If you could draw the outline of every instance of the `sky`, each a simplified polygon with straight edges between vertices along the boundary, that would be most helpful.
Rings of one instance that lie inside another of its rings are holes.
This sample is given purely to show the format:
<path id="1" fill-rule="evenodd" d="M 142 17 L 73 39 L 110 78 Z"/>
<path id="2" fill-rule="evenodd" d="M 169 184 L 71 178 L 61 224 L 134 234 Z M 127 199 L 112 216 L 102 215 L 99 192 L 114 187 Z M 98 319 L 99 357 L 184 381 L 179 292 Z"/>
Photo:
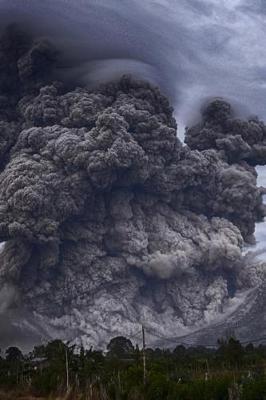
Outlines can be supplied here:
<path id="1" fill-rule="evenodd" d="M 266 3 L 260 0 L 99 0 L 13 0 L 0 0 L 0 11 L 4 22 L 20 18 L 26 20 L 44 33 L 55 37 L 74 58 L 89 62 L 81 72 L 87 80 L 102 79 L 104 75 L 126 72 L 135 73 L 158 83 L 170 97 L 175 107 L 177 117 L 181 127 L 191 122 L 203 99 L 215 96 L 222 96 L 228 98 L 245 113 L 255 113 L 266 120 L 266 111 L 264 105 L 264 99 L 266 95 L 266 53 L 264 44 L 266 39 Z M 79 69 L 77 75 L 82 75 Z"/>

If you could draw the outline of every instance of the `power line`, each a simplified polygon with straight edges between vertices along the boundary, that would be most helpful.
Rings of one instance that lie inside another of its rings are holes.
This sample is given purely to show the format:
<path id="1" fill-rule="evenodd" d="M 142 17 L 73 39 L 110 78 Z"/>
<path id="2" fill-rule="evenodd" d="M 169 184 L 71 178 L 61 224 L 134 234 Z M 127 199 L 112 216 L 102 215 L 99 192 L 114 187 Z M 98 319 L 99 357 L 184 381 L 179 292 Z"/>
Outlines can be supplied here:
<path id="1" fill-rule="evenodd" d="M 151 336 L 155 336 L 163 342 L 167 342 L 172 344 L 188 346 L 194 347 L 192 346 L 205 347 L 217 347 L 217 343 L 216 342 L 208 343 L 209 342 L 201 343 L 196 342 L 193 346 L 193 344 L 186 341 L 180 341 L 179 342 L 178 337 L 173 338 L 169 338 L 163 337 L 159 334 L 150 331 L 146 329 L 146 333 L 150 334 Z M 248 340 L 244 341 L 238 340 L 242 345 L 253 343 L 263 342 L 265 341 L 266 343 L 266 335 L 263 335 L 263 336 L 255 338 L 256 339 Z"/>
<path id="2" fill-rule="evenodd" d="M 131 338 L 129 339 L 133 339 L 137 337 L 137 336 L 141 336 L 142 334 L 142 330 L 139 330 L 138 332 L 133 335 L 127 335 Z"/>
<path id="3" fill-rule="evenodd" d="M 144 334 L 145 348 L 146 350 L 146 334 L 148 334 L 158 339 L 163 342 L 167 342 L 177 346 L 178 345 L 182 345 L 186 347 L 217 347 L 219 343 L 215 342 L 211 342 L 211 343 L 206 342 L 202 343 L 196 342 L 189 343 L 189 341 L 183 341 L 185 340 L 180 341 L 178 337 L 168 338 L 170 337 L 164 337 L 160 334 L 153 330 L 154 331 L 149 331 L 147 328 L 142 325 L 142 328 L 133 334 L 129 334 L 125 335 L 130 339 L 134 339 L 138 337 L 143 344 L 143 331 L 144 329 Z M 246 340 L 240 341 L 242 340 L 237 339 L 240 343 L 242 345 L 257 343 L 262 342 L 266 342 L 266 335 L 262 335 L 264 336 L 257 337 L 251 340 Z M 42 339 L 42 344 L 43 342 L 43 337 Z M 219 339 L 218 337 L 217 340 Z"/>

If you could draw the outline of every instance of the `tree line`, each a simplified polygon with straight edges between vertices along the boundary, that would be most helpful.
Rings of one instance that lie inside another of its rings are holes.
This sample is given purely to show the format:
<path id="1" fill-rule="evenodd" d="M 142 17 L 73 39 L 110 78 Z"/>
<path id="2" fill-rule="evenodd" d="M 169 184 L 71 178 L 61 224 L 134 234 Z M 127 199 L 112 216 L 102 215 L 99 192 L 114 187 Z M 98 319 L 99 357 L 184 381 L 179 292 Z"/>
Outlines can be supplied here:
<path id="1" fill-rule="evenodd" d="M 19 399 L 20 393 L 24 399 L 26 394 L 47 399 L 100 400 L 232 400 L 266 400 L 266 346 L 249 344 L 244 347 L 237 339 L 233 338 L 219 340 L 216 348 L 177 346 L 173 349 L 145 348 L 145 361 L 143 351 L 138 345 L 134 346 L 130 340 L 122 336 L 111 339 L 105 351 L 78 347 L 57 339 L 36 347 L 29 353 L 24 355 L 18 347 L 10 347 L 1 353 L 0 362 L 0 399 Z"/>

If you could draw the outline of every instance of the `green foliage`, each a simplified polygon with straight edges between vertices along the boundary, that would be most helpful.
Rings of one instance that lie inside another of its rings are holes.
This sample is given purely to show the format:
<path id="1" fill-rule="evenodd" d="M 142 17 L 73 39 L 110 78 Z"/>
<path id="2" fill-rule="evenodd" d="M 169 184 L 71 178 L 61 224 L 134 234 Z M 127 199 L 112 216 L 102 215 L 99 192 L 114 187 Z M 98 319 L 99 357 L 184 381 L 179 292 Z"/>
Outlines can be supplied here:
<path id="1" fill-rule="evenodd" d="M 6 351 L 5 353 L 6 357 L 6 361 L 11 362 L 18 362 L 22 360 L 23 358 L 22 352 L 16 347 L 9 347 Z"/>
<path id="2" fill-rule="evenodd" d="M 123 336 L 119 336 L 112 339 L 111 340 L 107 346 L 108 354 L 110 357 L 123 358 L 131 357 L 134 351 L 134 346 L 133 346 L 131 341 Z"/>
<path id="3" fill-rule="evenodd" d="M 228 400 L 228 389 L 230 382 L 226 379 L 214 379 L 209 381 L 200 380 L 196 380 L 192 382 L 183 384 L 176 385 L 174 390 L 172 390 L 172 394 L 168 396 L 167 400 L 189 400 L 193 399 L 198 400 Z"/>
<path id="4" fill-rule="evenodd" d="M 264 377 L 256 380 L 253 380 L 243 385 L 243 395 L 242 399 L 245 400 L 255 400 L 253 399 L 260 400 L 265 400 L 266 398 L 266 378 Z"/>
<path id="5" fill-rule="evenodd" d="M 266 379 L 265 375 L 266 355 L 266 347 L 261 345 L 257 347 L 250 345 L 243 347 L 239 341 L 234 338 L 219 341 L 219 347 L 215 349 L 207 349 L 203 347 L 187 348 L 183 346 L 177 346 L 172 352 L 168 349 L 146 349 L 147 366 L 146 381 L 144 385 L 142 352 L 137 345 L 135 348 L 129 339 L 122 337 L 116 337 L 110 341 L 107 347 L 107 354 L 92 349 L 77 348 L 59 340 L 55 340 L 43 345 L 35 347 L 31 353 L 24 356 L 18 348 L 12 347 L 6 350 L 5 358 L 0 358 L 0 390 L 23 390 L 39 396 L 52 399 L 65 394 L 69 383 L 69 392 L 65 399 L 80 400 L 84 399 L 99 400 L 229 400 L 229 390 L 239 390 L 241 394 L 240 400 L 266 400 Z"/>
<path id="6" fill-rule="evenodd" d="M 220 340 L 218 342 L 219 346 L 218 353 L 222 358 L 232 366 L 240 366 L 242 359 L 244 355 L 244 350 L 239 341 L 234 338 L 230 337 L 228 341 Z"/>
<path id="7" fill-rule="evenodd" d="M 33 393 L 39 396 L 47 396 L 51 393 L 55 393 L 58 390 L 59 386 L 58 387 L 60 377 L 57 373 L 57 371 L 56 371 L 51 368 L 48 368 L 44 370 L 40 374 L 38 373 L 33 376 L 32 385 Z"/>
<path id="8" fill-rule="evenodd" d="M 150 374 L 149 378 L 149 382 L 147 387 L 146 398 L 148 400 L 165 400 L 167 399 L 171 389 L 171 384 L 169 384 L 169 382 L 167 378 L 163 373 L 158 373 L 154 372 Z"/>

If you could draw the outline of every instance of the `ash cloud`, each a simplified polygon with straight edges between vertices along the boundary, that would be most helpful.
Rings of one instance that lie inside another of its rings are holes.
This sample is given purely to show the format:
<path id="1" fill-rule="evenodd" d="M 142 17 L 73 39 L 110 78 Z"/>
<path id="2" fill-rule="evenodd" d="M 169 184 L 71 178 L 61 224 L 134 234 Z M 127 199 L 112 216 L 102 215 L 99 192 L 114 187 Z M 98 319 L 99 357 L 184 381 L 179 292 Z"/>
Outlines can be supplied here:
<path id="1" fill-rule="evenodd" d="M 263 147 L 265 127 L 259 120 L 240 121 L 234 117 L 229 104 L 215 100 L 204 110 L 202 122 L 187 131 L 187 147 L 177 138 L 177 126 L 170 103 L 156 86 L 128 76 L 94 87 L 70 87 L 68 82 L 55 80 L 59 54 L 54 45 L 42 39 L 33 39 L 12 26 L 0 40 L 1 58 L 4 62 L 0 75 L 0 88 L 6 101 L 0 102 L 1 129 L 0 216 L 0 240 L 7 241 L 0 255 L 1 296 L 5 294 L 2 309 L 15 307 L 18 300 L 35 319 L 30 326 L 50 328 L 54 335 L 63 335 L 64 331 L 75 331 L 80 341 L 98 343 L 105 340 L 107 333 L 126 332 L 147 317 L 151 326 L 166 324 L 170 334 L 176 326 L 192 327 L 205 320 L 209 310 L 223 310 L 237 291 L 250 289 L 257 280 L 249 275 L 242 249 L 245 242 L 251 242 L 255 227 L 255 222 L 263 218 L 262 190 L 256 186 L 255 164 L 264 162 L 259 148 Z M 236 156 L 234 149 L 235 137 L 240 140 L 251 149 L 248 156 Z M 222 149 L 216 144 L 228 142 Z M 230 133 L 223 127 L 230 124 Z M 207 128 L 211 135 L 203 135 Z"/>
<path id="2" fill-rule="evenodd" d="M 259 0 L 226 0 L 219 2 L 212 0 L 182 0 L 177 2 L 173 0 L 148 0 L 144 3 L 138 0 L 121 2 L 116 0 L 87 0 L 81 1 L 61 0 L 53 1 L 27 0 L 23 3 L 19 0 L 0 0 L 0 16 L 3 26 L 8 22 L 19 21 L 27 26 L 31 26 L 35 33 L 52 38 L 65 55 L 60 66 L 60 76 L 64 72 L 92 83 L 101 79 L 111 78 L 108 71 L 118 68 L 121 73 L 133 73 L 159 85 L 175 105 L 179 123 L 184 126 L 190 123 L 192 111 L 203 99 L 219 95 L 224 97 L 228 100 L 242 103 L 261 117 L 265 118 L 264 100 L 265 96 L 264 73 L 266 62 L 263 44 L 265 37 L 263 14 L 263 3 Z M 94 62 L 100 71 L 100 75 L 95 74 Z"/>
<path id="3" fill-rule="evenodd" d="M 243 121 L 235 116 L 230 104 L 222 99 L 217 99 L 202 109 L 202 122 L 192 128 L 187 130 L 185 141 L 191 149 L 195 149 L 204 150 L 213 148 L 220 152 L 229 164 L 244 161 L 252 165 L 264 165 L 266 161 L 266 133 L 264 123 L 254 116 L 249 117 L 247 121 Z"/>
<path id="4" fill-rule="evenodd" d="M 0 291 L 0 315 L 5 313 L 16 300 L 17 294 L 18 293 L 16 288 L 10 285 L 6 284 L 3 284 Z"/>

